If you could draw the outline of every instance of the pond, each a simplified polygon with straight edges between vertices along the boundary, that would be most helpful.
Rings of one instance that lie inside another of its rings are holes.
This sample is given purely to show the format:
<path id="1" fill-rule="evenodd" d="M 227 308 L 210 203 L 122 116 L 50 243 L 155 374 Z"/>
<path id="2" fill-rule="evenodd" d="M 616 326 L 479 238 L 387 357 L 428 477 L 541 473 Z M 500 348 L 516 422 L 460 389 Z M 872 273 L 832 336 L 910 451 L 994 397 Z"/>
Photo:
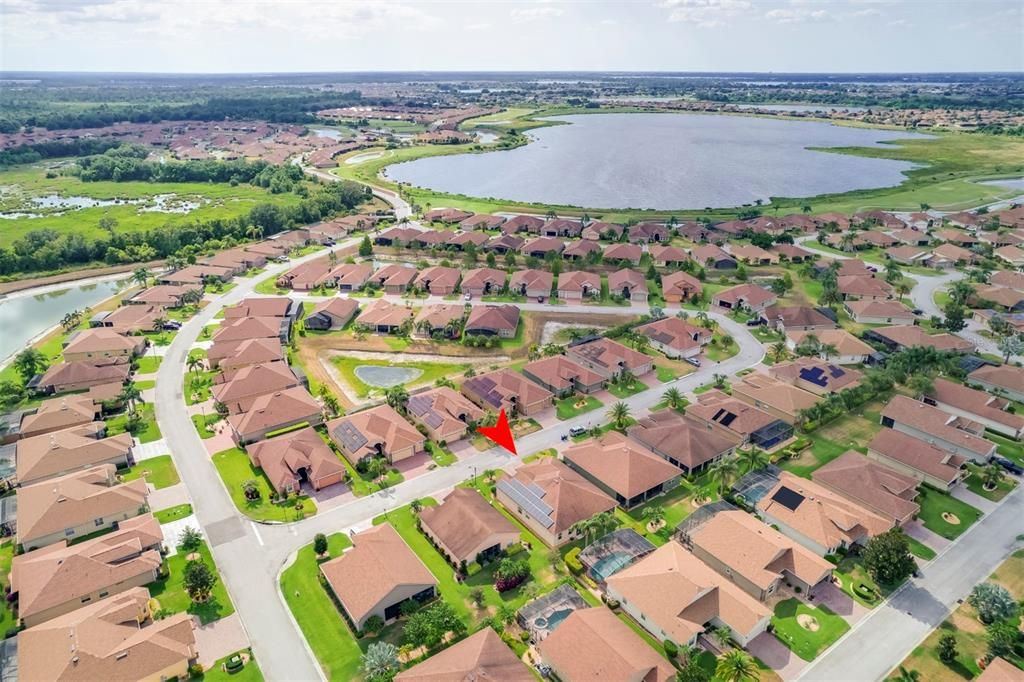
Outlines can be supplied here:
<path id="1" fill-rule="evenodd" d="M 770 196 L 801 197 L 897 185 L 906 179 L 905 172 L 916 166 L 907 162 L 851 156 L 810 149 L 816 147 L 871 146 L 888 140 L 930 137 L 915 133 L 838 126 L 822 122 L 701 114 L 589 114 L 557 118 L 570 124 L 532 130 L 532 143 L 511 150 L 432 157 L 386 167 L 390 179 L 444 192 L 519 201 L 598 208 L 638 208 L 661 209 L 728 207 L 769 200 Z"/>
<path id="2" fill-rule="evenodd" d="M 370 386 L 380 388 L 388 388 L 412 382 L 424 373 L 422 369 L 408 367 L 397 367 L 374 365 L 361 365 L 354 368 L 355 375 L 364 383 Z"/>
<path id="3" fill-rule="evenodd" d="M 1018 178 L 1009 178 L 989 180 L 981 181 L 979 184 L 989 185 L 1012 190 L 1024 190 L 1024 177 Z"/>
<path id="4" fill-rule="evenodd" d="M 23 200 L 19 209 L 0 213 L 0 219 L 28 219 L 63 215 L 71 211 L 99 207 L 139 205 L 139 212 L 187 213 L 200 207 L 202 203 L 195 197 L 181 197 L 175 194 L 161 194 L 146 198 L 129 199 L 125 198 L 111 199 L 98 199 L 82 196 L 50 194 L 33 197 L 28 197 Z"/>

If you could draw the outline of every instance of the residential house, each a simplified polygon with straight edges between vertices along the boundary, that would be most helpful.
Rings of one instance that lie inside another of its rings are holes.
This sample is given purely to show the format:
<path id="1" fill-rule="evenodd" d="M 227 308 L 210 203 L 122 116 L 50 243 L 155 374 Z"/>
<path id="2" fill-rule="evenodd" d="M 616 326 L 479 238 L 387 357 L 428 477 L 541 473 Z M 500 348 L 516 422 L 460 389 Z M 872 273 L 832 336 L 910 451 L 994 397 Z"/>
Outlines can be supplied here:
<path id="1" fill-rule="evenodd" d="M 610 264 L 634 265 L 635 266 L 639 265 L 643 254 L 641 247 L 635 244 L 625 243 L 614 243 L 606 246 L 603 251 L 603 261 Z"/>
<path id="2" fill-rule="evenodd" d="M 540 234 L 544 237 L 580 237 L 583 227 L 580 221 L 556 218 L 546 222 L 540 229 Z"/>
<path id="3" fill-rule="evenodd" d="M 399 332 L 407 322 L 411 323 L 416 313 L 411 307 L 392 303 L 384 299 L 375 299 L 369 305 L 365 306 L 356 319 L 356 325 L 379 334 L 391 334 Z"/>
<path id="4" fill-rule="evenodd" d="M 409 245 L 420 237 L 423 231 L 411 228 L 397 226 L 380 232 L 376 232 L 373 240 L 376 245 L 388 247 L 392 246 L 397 248 L 403 245 Z"/>
<path id="5" fill-rule="evenodd" d="M 284 360 L 284 352 L 279 338 L 260 338 L 237 341 L 226 341 L 212 344 L 207 351 L 207 364 L 212 369 L 218 368 L 229 369 L 279 360 Z"/>
<path id="6" fill-rule="evenodd" d="M 419 513 L 419 521 L 424 534 L 431 539 L 442 555 L 455 567 L 463 567 L 472 562 L 492 561 L 508 548 L 520 541 L 520 530 L 480 494 L 476 489 L 455 487 L 439 505 L 425 506 Z"/>
<path id="7" fill-rule="evenodd" d="M 844 329 L 836 329 L 813 332 L 806 332 L 796 331 L 787 333 L 786 345 L 791 351 L 804 344 L 816 343 L 818 347 L 824 349 L 816 355 L 840 365 L 861 364 L 867 362 L 870 356 L 875 352 L 873 348 Z"/>
<path id="8" fill-rule="evenodd" d="M 305 291 L 312 290 L 324 285 L 333 269 L 327 257 L 323 257 L 302 263 L 277 278 L 276 285 L 282 288 L 290 288 L 297 291 Z"/>
<path id="9" fill-rule="evenodd" d="M 248 401 L 248 409 L 243 412 L 230 415 L 227 419 L 234 441 L 241 445 L 261 440 L 276 432 L 303 424 L 311 426 L 319 425 L 323 421 L 322 409 L 320 405 L 303 385 L 263 394 Z"/>
<path id="10" fill-rule="evenodd" d="M 679 247 L 668 245 L 653 245 L 648 249 L 653 263 L 656 267 L 677 268 L 681 267 L 690 257 L 685 250 Z"/>
<path id="11" fill-rule="evenodd" d="M 683 271 L 662 275 L 662 292 L 666 303 L 682 303 L 702 297 L 703 285 L 697 278 Z"/>
<path id="12" fill-rule="evenodd" d="M 754 245 L 737 245 L 730 246 L 730 252 L 734 258 L 750 265 L 757 266 L 777 264 L 780 256 Z"/>
<path id="13" fill-rule="evenodd" d="M 575 525 L 600 513 L 614 511 L 617 502 L 559 460 L 549 457 L 542 457 L 537 460 L 520 466 L 513 475 L 499 479 L 496 488 L 496 499 L 549 547 L 558 547 L 581 537 Z"/>
<path id="14" fill-rule="evenodd" d="M 385 293 L 395 295 L 404 293 L 410 288 L 418 273 L 415 268 L 402 264 L 389 264 L 375 271 L 372 278 L 375 281 L 380 284 Z"/>
<path id="15" fill-rule="evenodd" d="M 912 229 L 902 229 L 890 233 L 893 238 L 906 245 L 914 247 L 925 247 L 929 245 L 931 240 L 929 236 L 926 232 Z"/>
<path id="16" fill-rule="evenodd" d="M 948 492 L 958 485 L 966 473 L 965 466 L 967 459 L 903 432 L 892 429 L 881 429 L 868 445 L 867 457 L 882 463 L 892 469 L 938 489 Z"/>
<path id="17" fill-rule="evenodd" d="M 720 291 L 714 295 L 712 302 L 714 306 L 730 310 L 738 309 L 756 313 L 763 313 L 767 308 L 776 304 L 778 300 L 777 294 L 767 289 L 753 284 L 741 284 Z"/>
<path id="18" fill-rule="evenodd" d="M 435 296 L 447 296 L 455 293 L 461 278 L 461 272 L 455 268 L 439 266 L 433 266 L 420 271 L 416 280 L 416 287 Z"/>
<path id="19" fill-rule="evenodd" d="M 819 483 L 799 477 L 787 471 L 782 471 L 778 482 L 756 505 L 757 512 L 768 524 L 778 528 L 780 532 L 821 556 L 866 543 L 870 538 L 893 528 L 893 522 Z"/>
<path id="20" fill-rule="evenodd" d="M 212 337 L 213 343 L 238 342 L 251 339 L 277 339 L 283 343 L 287 343 L 290 335 L 290 323 L 286 318 L 278 317 L 251 317 L 248 318 L 225 319 Z"/>
<path id="21" fill-rule="evenodd" d="M 732 385 L 732 396 L 790 424 L 795 424 L 803 411 L 811 408 L 818 402 L 818 396 L 789 383 L 764 374 L 754 373 L 744 376 Z"/>
<path id="22" fill-rule="evenodd" d="M 648 289 L 645 275 L 635 270 L 629 269 L 622 269 L 609 274 L 607 278 L 609 294 L 613 296 L 620 296 L 624 299 L 633 302 L 646 303 L 648 299 Z"/>
<path id="23" fill-rule="evenodd" d="M 719 390 L 712 390 L 698 396 L 697 402 L 687 407 L 687 416 L 704 426 L 740 444 L 748 443 L 766 450 L 770 450 L 787 441 L 793 436 L 793 425 L 764 410 L 732 397 Z"/>
<path id="24" fill-rule="evenodd" d="M 373 265 L 370 263 L 351 264 L 347 263 L 338 266 L 331 271 L 329 275 L 330 281 L 340 292 L 351 292 L 361 290 L 374 274 Z"/>
<path id="25" fill-rule="evenodd" d="M 837 287 L 844 300 L 883 300 L 891 298 L 893 290 L 891 285 L 884 281 L 873 276 L 859 275 L 838 275 L 837 280 Z"/>
<path id="26" fill-rule="evenodd" d="M 84 390 L 94 387 L 113 383 L 122 384 L 127 380 L 131 370 L 131 364 L 124 358 L 113 358 L 113 359 L 85 362 L 60 362 L 52 365 L 39 375 L 29 381 L 26 387 L 38 393 L 45 393 L 59 394 Z"/>
<path id="27" fill-rule="evenodd" d="M 1011 288 L 987 285 L 976 286 L 971 298 L 973 303 L 980 302 L 999 310 L 1007 312 L 1024 312 L 1024 292 Z"/>
<path id="28" fill-rule="evenodd" d="M 642 222 L 629 227 L 627 237 L 629 242 L 634 243 L 667 243 L 670 239 L 670 231 L 668 227 L 662 224 L 647 222 Z"/>
<path id="29" fill-rule="evenodd" d="M 860 504 L 897 526 L 904 527 L 920 512 L 920 506 L 916 503 L 918 479 L 902 473 L 852 450 L 848 451 L 811 473 L 813 481 Z"/>
<path id="30" fill-rule="evenodd" d="M 931 388 L 922 398 L 923 402 L 937 407 L 947 413 L 980 423 L 986 429 L 1018 441 L 1024 433 L 1024 417 L 1008 411 L 1010 407 L 1010 401 L 941 377 L 936 377 Z"/>
<path id="31" fill-rule="evenodd" d="M 683 471 L 688 475 L 698 473 L 724 458 L 733 454 L 738 440 L 710 429 L 697 421 L 690 419 L 671 409 L 664 409 L 641 418 L 633 425 L 627 428 L 627 435 Z"/>
<path id="32" fill-rule="evenodd" d="M 780 261 L 787 261 L 793 263 L 801 263 L 813 260 L 817 256 L 812 252 L 792 244 L 779 243 L 772 246 L 770 251 L 779 256 Z"/>
<path id="33" fill-rule="evenodd" d="M 594 371 L 563 355 L 557 355 L 540 359 L 528 363 L 521 369 L 524 375 L 549 391 L 559 398 L 564 398 L 572 395 L 576 392 L 587 394 L 594 393 L 604 388 L 605 380 L 603 376 Z"/>
<path id="34" fill-rule="evenodd" d="M 508 304 L 487 304 L 473 306 L 462 329 L 464 334 L 474 336 L 494 336 L 502 338 L 515 338 L 518 329 L 520 320 L 520 311 L 516 305 Z"/>
<path id="35" fill-rule="evenodd" d="M 865 324 L 912 325 L 916 318 L 911 309 L 901 302 L 892 300 L 883 301 L 875 300 L 852 300 L 844 302 L 844 307 L 855 322 Z"/>
<path id="36" fill-rule="evenodd" d="M 127 305 L 111 311 L 98 313 L 89 320 L 89 328 L 109 328 L 119 334 L 129 335 L 161 330 L 167 319 L 166 309 L 162 307 L 153 305 Z"/>
<path id="37" fill-rule="evenodd" d="M 89 424 L 100 417 L 101 409 L 92 399 L 84 395 L 71 395 L 42 401 L 37 408 L 21 412 L 17 433 L 21 440 L 51 432 Z"/>
<path id="38" fill-rule="evenodd" d="M 161 285 L 170 285 L 184 287 L 203 286 L 208 280 L 226 282 L 232 278 L 232 270 L 227 268 L 203 265 L 192 265 L 183 269 L 161 274 L 156 277 L 157 283 Z"/>
<path id="39" fill-rule="evenodd" d="M 427 304 L 422 307 L 415 319 L 413 335 L 420 338 L 432 338 L 437 335 L 441 335 L 447 338 L 458 338 L 461 333 L 461 326 L 465 313 L 465 306 L 453 304 Z"/>
<path id="40" fill-rule="evenodd" d="M 834 313 L 827 308 L 815 308 L 808 306 L 784 306 L 776 304 L 769 307 L 761 314 L 770 326 L 782 333 L 790 331 L 814 331 L 836 329 L 840 328 Z"/>
<path id="41" fill-rule="evenodd" d="M 441 222 L 449 224 L 455 224 L 473 216 L 474 214 L 470 212 L 458 209 L 450 208 L 441 208 L 428 211 L 423 214 L 423 219 L 428 222 Z"/>
<path id="42" fill-rule="evenodd" d="M 567 350 L 567 356 L 582 365 L 591 369 L 609 380 L 617 379 L 627 371 L 635 377 L 641 377 L 652 371 L 654 367 L 652 357 L 638 351 L 631 349 L 616 341 L 606 338 L 597 339 L 571 344 Z"/>
<path id="43" fill-rule="evenodd" d="M 1000 657 L 995 657 L 987 665 L 978 677 L 974 678 L 977 682 L 1017 682 L 1020 677 L 1021 669 L 1008 661 L 1004 658 Z"/>
<path id="44" fill-rule="evenodd" d="M 486 214 L 475 214 L 459 222 L 459 228 L 463 230 L 497 230 L 506 221 L 506 217 Z"/>
<path id="45" fill-rule="evenodd" d="M 1003 270 L 998 270 L 990 275 L 989 280 L 990 284 L 1000 286 L 1007 287 L 1019 290 L 1024 290 L 1024 273 L 1015 271 Z"/>
<path id="46" fill-rule="evenodd" d="M 148 491 L 145 480 L 138 479 L 122 484 L 117 483 L 116 468 L 113 464 L 103 464 L 92 468 L 19 488 L 16 493 L 18 512 L 17 542 L 27 550 L 44 547 L 68 539 L 72 539 L 114 527 L 120 522 L 146 512 Z"/>
<path id="47" fill-rule="evenodd" d="M 590 221 L 583 229 L 580 236 L 585 240 L 596 241 L 600 240 L 613 241 L 617 241 L 622 237 L 624 227 L 620 224 L 595 221 Z"/>
<path id="48" fill-rule="evenodd" d="M 332 420 L 327 425 L 328 433 L 349 462 L 355 465 L 362 460 L 383 456 L 391 465 L 425 451 L 426 438 L 389 405 L 384 404 Z"/>
<path id="49" fill-rule="evenodd" d="M 411 600 L 422 603 L 432 600 L 437 595 L 437 579 L 389 523 L 384 523 L 352 535 L 353 547 L 336 557 L 319 565 L 320 571 L 341 607 L 346 618 L 356 630 L 362 630 L 371 616 L 376 616 L 387 622 L 397 619 L 401 613 L 402 603 Z"/>
<path id="50" fill-rule="evenodd" d="M 1013 245 L 1007 245 L 994 250 L 993 255 L 1015 268 L 1024 267 L 1024 250 Z"/>
<path id="51" fill-rule="evenodd" d="M 120 468 L 129 466 L 134 463 L 133 454 L 134 439 L 128 432 L 105 438 L 106 430 L 105 422 L 93 421 L 61 430 L 23 438 L 16 442 L 16 472 L 18 483 L 23 486 L 108 463 Z"/>
<path id="52" fill-rule="evenodd" d="M 348 473 L 333 451 L 313 428 L 308 427 L 293 432 L 251 444 L 246 449 L 252 465 L 262 470 L 277 494 L 284 496 L 299 492 L 305 483 L 315 491 L 344 481 Z"/>
<path id="53" fill-rule="evenodd" d="M 498 293 L 504 289 L 507 275 L 505 271 L 492 268 L 479 268 L 470 270 L 463 275 L 461 286 L 462 292 L 476 297 Z"/>
<path id="54" fill-rule="evenodd" d="M 546 237 L 542 236 L 533 239 L 525 243 L 521 250 L 522 255 L 542 259 L 546 257 L 548 253 L 560 254 L 566 245 L 562 240 L 555 237 Z"/>
<path id="55" fill-rule="evenodd" d="M 472 635 L 446 648 L 423 661 L 399 673 L 395 678 L 396 682 L 438 682 L 445 679 L 460 680 L 492 680 L 504 682 L 534 682 L 535 678 L 531 670 L 491 627 L 485 627 Z"/>
<path id="56" fill-rule="evenodd" d="M 129 298 L 122 300 L 122 305 L 133 305 L 156 306 L 170 309 L 182 307 L 190 292 L 202 293 L 202 286 L 183 286 L 157 285 L 143 289 Z"/>
<path id="57" fill-rule="evenodd" d="M 995 366 L 991 365 L 985 365 L 973 371 L 968 375 L 967 380 L 972 384 L 977 385 L 987 391 L 997 393 L 1017 402 L 1024 402 L 1024 369 L 1010 365 Z"/>
<path id="58" fill-rule="evenodd" d="M 658 350 L 670 358 L 688 358 L 698 356 L 704 346 L 711 342 L 712 335 L 711 331 L 703 327 L 697 326 L 677 317 L 666 317 L 661 319 L 635 327 L 634 332 L 644 335 L 649 339 L 652 347 Z"/>
<path id="59" fill-rule="evenodd" d="M 930 258 L 931 252 L 926 248 L 907 245 L 890 247 L 885 252 L 885 257 L 902 265 L 922 265 Z"/>
<path id="60" fill-rule="evenodd" d="M 639 443 L 615 431 L 609 431 L 598 438 L 587 440 L 564 450 L 561 455 L 564 463 L 613 498 L 623 508 L 630 509 L 675 488 L 679 483 L 682 471 Z"/>
<path id="61" fill-rule="evenodd" d="M 209 258 L 205 259 L 204 265 L 224 268 L 230 270 L 233 276 L 240 275 L 251 269 L 260 268 L 266 265 L 267 260 L 265 255 L 237 248 L 220 252 Z"/>
<path id="62" fill-rule="evenodd" d="M 509 219 L 499 227 L 504 234 L 515 234 L 521 232 L 538 233 L 545 221 L 541 218 L 536 216 L 524 215 L 518 215 Z"/>
<path id="63" fill-rule="evenodd" d="M 461 386 L 461 393 L 484 409 L 496 412 L 504 409 L 510 417 L 518 415 L 529 416 L 536 414 L 551 406 L 553 397 L 551 392 L 510 369 L 505 368 L 468 378 Z"/>
<path id="64" fill-rule="evenodd" d="M 255 317 L 264 318 L 285 318 L 293 325 L 302 315 L 303 307 L 301 302 L 285 297 L 271 297 L 269 298 L 247 298 L 235 305 L 224 308 L 224 318 L 229 320 Z"/>
<path id="65" fill-rule="evenodd" d="M 595 273 L 580 271 L 569 271 L 560 273 L 557 285 L 557 292 L 558 298 L 569 301 L 580 302 L 586 298 L 598 298 L 601 293 L 601 283 L 599 275 Z"/>
<path id="66" fill-rule="evenodd" d="M 282 361 L 250 365 L 222 372 L 214 378 L 211 392 L 215 402 L 222 404 L 228 408 L 230 414 L 237 414 L 248 411 L 257 398 L 271 392 L 280 391 L 303 385 L 302 381 L 296 376 L 287 362 Z"/>
<path id="67" fill-rule="evenodd" d="M 931 257 L 929 260 L 929 265 L 936 267 L 931 261 L 941 259 L 951 264 L 945 267 L 949 267 L 977 263 L 981 258 L 972 251 L 953 244 L 942 244 L 932 250 Z"/>
<path id="68" fill-rule="evenodd" d="M 895 395 L 881 412 L 881 421 L 882 425 L 905 433 L 953 453 L 980 463 L 986 463 L 996 452 L 996 444 L 983 438 L 984 426 L 972 420 L 952 415 L 937 408 L 901 395 Z"/>
<path id="69" fill-rule="evenodd" d="M 933 348 L 938 351 L 947 351 L 957 353 L 966 353 L 974 351 L 975 347 L 973 343 L 953 334 L 945 333 L 929 334 L 919 326 L 913 325 L 895 326 L 875 328 L 865 332 L 865 337 L 882 343 L 892 350 L 901 350 L 913 347 L 926 347 Z"/>
<path id="70" fill-rule="evenodd" d="M 353 318 L 358 310 L 358 304 L 355 300 L 348 298 L 332 297 L 316 305 L 305 319 L 304 324 L 305 329 L 319 331 L 339 330 L 344 328 Z"/>
<path id="71" fill-rule="evenodd" d="M 574 241 L 568 243 L 562 252 L 562 258 L 569 261 L 582 261 L 586 260 L 594 254 L 599 254 L 603 251 L 596 242 L 583 239 Z"/>
<path id="72" fill-rule="evenodd" d="M 484 417 L 485 412 L 467 398 L 450 387 L 443 386 L 412 395 L 408 401 L 407 410 L 412 420 L 426 429 L 428 437 L 439 443 L 452 443 L 467 436 L 470 424 L 476 423 Z"/>
<path id="73" fill-rule="evenodd" d="M 607 578 L 607 595 L 620 603 L 622 609 L 659 641 L 669 640 L 680 646 L 695 646 L 699 636 L 707 629 L 726 627 L 730 629 L 732 639 L 744 646 L 767 629 L 771 619 L 771 610 L 748 594 L 730 579 L 721 575 L 675 541 L 670 541 L 638 561 Z"/>
<path id="74" fill-rule="evenodd" d="M 791 361 L 775 364 L 768 368 L 769 376 L 785 382 L 818 396 L 824 396 L 859 386 L 864 373 L 852 368 L 845 368 L 821 359 L 812 357 L 798 357 Z"/>
<path id="75" fill-rule="evenodd" d="M 515 253 L 519 252 L 525 242 L 524 238 L 509 234 L 504 234 L 490 238 L 483 246 L 484 250 L 488 251 L 492 251 L 498 254 L 502 254 Z"/>
<path id="76" fill-rule="evenodd" d="M 834 566 L 802 545 L 778 532 L 752 515 L 737 509 L 717 512 L 687 534 L 685 542 L 695 557 L 734 583 L 754 599 L 764 602 L 779 592 L 784 584 L 798 589 L 805 594 L 811 595 L 816 588 L 831 581 Z"/>
<path id="77" fill-rule="evenodd" d="M 72 333 L 65 342 L 63 346 L 63 356 L 65 362 L 91 362 L 114 359 L 124 359 L 129 360 L 142 354 L 148 345 L 146 338 L 141 336 L 125 336 L 112 329 L 102 327 L 81 330 Z"/>
<path id="78" fill-rule="evenodd" d="M 509 291 L 515 295 L 525 296 L 530 299 L 547 299 L 551 294 L 554 279 L 551 272 L 533 269 L 518 270 L 512 274 L 509 284 Z"/>
<path id="79" fill-rule="evenodd" d="M 690 250 L 690 257 L 701 266 L 717 270 L 736 269 L 738 265 L 737 261 L 733 257 L 718 246 L 713 244 L 701 245 Z"/>

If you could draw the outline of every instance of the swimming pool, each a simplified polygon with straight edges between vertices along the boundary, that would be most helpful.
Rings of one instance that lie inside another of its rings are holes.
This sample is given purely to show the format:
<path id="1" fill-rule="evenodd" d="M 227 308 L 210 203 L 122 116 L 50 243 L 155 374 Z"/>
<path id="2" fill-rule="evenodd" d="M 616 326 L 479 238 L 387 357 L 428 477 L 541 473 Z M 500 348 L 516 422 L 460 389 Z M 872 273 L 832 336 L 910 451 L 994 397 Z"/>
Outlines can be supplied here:
<path id="1" fill-rule="evenodd" d="M 604 581 L 610 576 L 628 565 L 634 558 L 632 554 L 625 552 L 614 552 L 597 561 L 592 567 L 591 572 L 594 578 L 600 581 Z"/>
<path id="2" fill-rule="evenodd" d="M 546 617 L 539 617 L 534 620 L 534 626 L 539 630 L 544 630 L 549 633 L 553 631 L 572 613 L 574 609 L 559 609 L 551 613 Z"/>

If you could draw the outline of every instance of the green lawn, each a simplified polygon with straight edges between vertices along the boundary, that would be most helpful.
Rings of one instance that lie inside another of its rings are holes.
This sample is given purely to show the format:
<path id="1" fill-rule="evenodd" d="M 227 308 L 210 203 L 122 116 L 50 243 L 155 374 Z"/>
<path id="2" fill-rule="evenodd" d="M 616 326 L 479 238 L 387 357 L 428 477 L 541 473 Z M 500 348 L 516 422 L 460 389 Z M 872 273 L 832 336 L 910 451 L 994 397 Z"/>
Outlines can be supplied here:
<path id="1" fill-rule="evenodd" d="M 781 468 L 802 477 L 810 478 L 812 472 L 837 458 L 850 448 L 815 433 L 807 435 L 812 441 L 811 447 L 803 451 L 800 456 L 792 460 L 786 460 L 780 464 Z"/>
<path id="2" fill-rule="evenodd" d="M 670 368 L 656 365 L 655 369 L 657 380 L 662 383 L 666 383 L 674 380 L 678 376 L 677 372 Z"/>
<path id="3" fill-rule="evenodd" d="M 190 418 L 196 429 L 201 439 L 207 439 L 217 435 L 212 431 L 208 430 L 208 428 L 222 419 L 220 415 L 214 412 L 210 414 L 205 415 L 205 417 L 201 414 L 193 414 Z"/>
<path id="4" fill-rule="evenodd" d="M 277 280 L 280 275 L 275 274 L 259 282 L 254 288 L 255 293 L 263 295 L 287 295 L 291 290 L 286 288 L 281 288 L 276 285 Z"/>
<path id="5" fill-rule="evenodd" d="M 127 481 L 138 479 L 143 477 L 158 490 L 180 483 L 180 478 L 170 455 L 162 455 L 157 457 L 144 460 L 120 473 L 123 479 Z"/>
<path id="6" fill-rule="evenodd" d="M 936 552 L 931 548 L 912 537 L 908 535 L 907 538 L 910 548 L 911 553 L 915 556 L 925 561 L 929 561 L 935 558 Z"/>
<path id="7" fill-rule="evenodd" d="M 625 513 L 638 525 L 634 528 L 654 544 L 659 546 L 665 544 L 676 527 L 693 512 L 693 508 L 691 503 L 694 486 L 683 479 L 680 485 L 666 493 L 652 500 Z M 647 533 L 646 528 L 646 521 L 643 515 L 645 510 L 651 507 L 662 507 L 665 512 L 666 525 L 663 529 L 655 533 Z"/>
<path id="8" fill-rule="evenodd" d="M 1002 456 L 1012 460 L 1024 467 L 1024 444 L 1012 440 L 1001 435 L 986 431 L 985 438 L 997 444 L 997 451 Z"/>
<path id="9" fill-rule="evenodd" d="M 432 441 L 427 441 L 427 448 L 435 462 L 440 466 L 449 466 L 457 461 L 456 457 L 447 447 L 443 447 Z"/>
<path id="10" fill-rule="evenodd" d="M 180 552 L 165 561 L 169 574 L 167 578 L 152 583 L 148 586 L 151 596 L 159 601 L 160 607 L 174 613 L 185 612 L 197 616 L 204 625 L 232 614 L 234 609 L 223 583 L 219 578 L 209 600 L 201 604 L 193 604 L 183 586 L 183 574 L 187 560 Z M 204 542 L 198 551 L 202 559 L 216 574 L 217 570 L 208 546 Z"/>
<path id="11" fill-rule="evenodd" d="M 982 481 L 981 468 L 977 465 L 969 463 L 968 468 L 970 472 L 964 483 L 969 490 L 974 493 L 991 501 L 997 502 L 1001 500 L 1016 487 L 1016 483 L 1014 479 L 1007 475 L 997 485 L 993 490 L 986 490 Z"/>
<path id="12" fill-rule="evenodd" d="M 813 607 L 792 597 L 777 604 L 771 621 L 777 638 L 801 658 L 808 661 L 814 660 L 818 655 L 851 628 L 848 623 L 825 606 Z M 799 621 L 801 616 L 813 618 L 819 629 L 813 631 L 802 626 Z"/>
<path id="13" fill-rule="evenodd" d="M 251 650 L 244 650 L 251 658 L 240 671 L 227 672 L 223 667 L 231 656 L 227 656 L 217 661 L 204 673 L 193 679 L 205 682 L 263 682 L 264 677 L 256 660 L 252 655 Z"/>
<path id="14" fill-rule="evenodd" d="M 186 405 L 191 405 L 204 402 L 211 397 L 211 391 L 214 379 L 218 372 L 214 371 L 200 371 L 196 372 L 188 371 L 185 376 L 184 383 L 184 396 Z"/>
<path id="15" fill-rule="evenodd" d="M 840 589 L 856 601 L 869 608 L 875 608 L 896 586 L 884 586 L 877 583 L 864 567 L 859 558 L 849 557 L 842 559 L 834 571 L 834 575 L 839 578 L 841 582 Z M 858 584 L 862 584 L 873 590 L 876 595 L 881 595 L 872 600 L 864 598 L 854 589 Z"/>
<path id="16" fill-rule="evenodd" d="M 133 434 L 141 443 L 147 443 L 159 440 L 162 436 L 155 418 L 154 407 L 150 402 L 138 406 L 137 410 L 143 418 L 142 424 Z M 128 416 L 126 412 L 106 420 L 107 436 L 113 436 L 127 431 Z"/>
<path id="17" fill-rule="evenodd" d="M 621 399 L 627 398 L 648 389 L 644 383 L 637 379 L 627 385 L 620 382 L 612 383 L 608 383 L 608 391 L 614 396 Z"/>
<path id="18" fill-rule="evenodd" d="M 603 405 L 599 400 L 589 395 L 583 396 L 572 395 L 566 398 L 558 400 L 555 403 L 557 417 L 561 420 L 567 420 L 597 409 Z"/>
<path id="19" fill-rule="evenodd" d="M 721 343 L 722 338 L 720 334 L 713 335 L 712 343 L 705 346 L 704 355 L 707 360 L 719 362 L 730 358 L 736 355 L 739 351 L 739 346 L 735 342 L 726 346 Z"/>
<path id="20" fill-rule="evenodd" d="M 925 527 L 947 539 L 954 539 L 961 534 L 982 516 L 982 512 L 966 503 L 951 496 L 926 486 L 921 486 L 917 501 L 921 506 L 919 517 Z M 942 517 L 944 513 L 952 514 L 958 519 L 958 523 L 948 521 Z"/>
<path id="21" fill-rule="evenodd" d="M 150 389 L 155 388 L 156 384 L 156 380 L 143 380 L 133 382 L 139 391 L 144 391 Z"/>
<path id="22" fill-rule="evenodd" d="M 14 554 L 14 541 L 8 537 L 0 546 L 0 586 L 5 586 L 9 584 L 9 576 Z M 0 636 L 5 637 L 7 633 L 18 626 L 16 615 L 6 600 L 0 606 Z"/>
<path id="23" fill-rule="evenodd" d="M 136 359 L 137 371 L 140 374 L 151 374 L 156 372 L 160 365 L 162 358 L 158 356 L 154 356 L 150 354 L 146 354 Z"/>
<path id="24" fill-rule="evenodd" d="M 355 373 L 356 367 L 367 366 L 389 367 L 417 369 L 422 372 L 419 376 L 405 385 L 411 387 L 434 383 L 437 379 L 462 375 L 471 365 L 466 364 L 423 362 L 413 362 L 391 363 L 380 360 L 361 360 L 349 357 L 337 356 L 330 358 L 348 385 L 352 387 L 360 397 L 366 397 L 373 391 L 383 392 L 383 389 L 373 387 L 363 382 Z"/>
<path id="25" fill-rule="evenodd" d="M 159 523 L 163 524 L 183 518 L 186 518 L 193 513 L 192 505 L 187 503 L 154 512 L 154 515 Z"/>
<path id="26" fill-rule="evenodd" d="M 238 448 L 232 448 L 213 455 L 213 461 L 237 508 L 248 517 L 258 521 L 294 521 L 315 514 L 317 510 L 314 501 L 307 496 L 291 497 L 284 503 L 276 504 L 271 501 L 273 490 L 262 469 L 252 466 L 247 454 Z M 258 500 L 250 501 L 245 498 L 243 483 L 250 480 L 254 481 L 261 494 Z M 297 500 L 303 504 L 302 511 L 295 509 Z"/>

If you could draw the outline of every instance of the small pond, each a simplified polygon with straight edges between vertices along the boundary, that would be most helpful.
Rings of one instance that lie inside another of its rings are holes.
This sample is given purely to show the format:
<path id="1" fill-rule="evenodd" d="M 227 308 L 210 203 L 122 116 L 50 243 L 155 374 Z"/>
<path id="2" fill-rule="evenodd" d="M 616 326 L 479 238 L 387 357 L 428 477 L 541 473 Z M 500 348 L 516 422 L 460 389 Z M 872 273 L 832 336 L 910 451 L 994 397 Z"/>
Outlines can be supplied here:
<path id="1" fill-rule="evenodd" d="M 389 388 L 411 382 L 423 374 L 423 370 L 410 367 L 370 365 L 361 365 L 354 368 L 354 373 L 361 381 L 370 386 L 380 388 Z"/>

